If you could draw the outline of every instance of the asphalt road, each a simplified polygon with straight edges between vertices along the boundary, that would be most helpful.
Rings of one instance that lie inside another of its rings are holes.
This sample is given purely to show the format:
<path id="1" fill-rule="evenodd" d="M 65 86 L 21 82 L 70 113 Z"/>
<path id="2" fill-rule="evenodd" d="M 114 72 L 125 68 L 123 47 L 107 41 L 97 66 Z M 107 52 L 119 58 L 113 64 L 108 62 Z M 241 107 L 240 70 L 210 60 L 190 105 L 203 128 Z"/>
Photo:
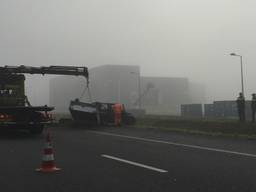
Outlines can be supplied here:
<path id="1" fill-rule="evenodd" d="M 46 174 L 34 172 L 40 166 L 44 141 L 44 136 L 34 136 L 21 132 L 0 132 L 0 149 L 1 153 L 0 174 L 0 191 L 7 192 L 23 191 L 56 192 L 88 192 L 93 191 L 125 192 L 138 191 L 142 192 L 157 191 L 161 192 L 168 191 L 240 191 L 256 191 L 256 140 L 241 139 L 180 134 L 176 133 L 132 128 L 107 128 L 96 130 L 91 130 L 56 127 L 51 129 L 56 163 L 62 170 L 56 173 Z"/>

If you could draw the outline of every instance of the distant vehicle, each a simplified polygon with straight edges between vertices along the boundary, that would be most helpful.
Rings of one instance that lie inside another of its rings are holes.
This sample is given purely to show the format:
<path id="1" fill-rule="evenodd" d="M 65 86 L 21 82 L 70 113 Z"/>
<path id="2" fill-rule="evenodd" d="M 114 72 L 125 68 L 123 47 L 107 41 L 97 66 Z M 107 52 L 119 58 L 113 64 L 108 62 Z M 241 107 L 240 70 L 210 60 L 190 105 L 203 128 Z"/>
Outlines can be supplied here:
<path id="1" fill-rule="evenodd" d="M 98 102 L 88 103 L 82 102 L 77 99 L 73 101 L 71 101 L 69 109 L 72 116 L 72 117 L 77 125 L 113 125 L 114 123 L 114 113 L 112 107 L 115 103 L 106 103 Z M 136 120 L 134 116 L 130 113 L 126 112 L 126 111 L 123 106 L 122 117 L 122 124 L 127 125 L 131 125 L 135 124 Z"/>
<path id="2" fill-rule="evenodd" d="M 50 113 L 55 107 L 43 106 L 31 106 L 25 94 L 25 78 L 24 74 L 39 74 L 46 75 L 44 74 L 67 75 L 80 75 L 88 78 L 88 71 L 86 67 L 64 66 L 35 67 L 24 66 L 22 65 L 20 66 L 8 66 L 0 67 L 0 127 L 6 127 L 11 129 L 15 128 L 28 130 L 32 133 L 39 134 L 43 131 L 44 126 L 49 123 L 53 120 Z"/>

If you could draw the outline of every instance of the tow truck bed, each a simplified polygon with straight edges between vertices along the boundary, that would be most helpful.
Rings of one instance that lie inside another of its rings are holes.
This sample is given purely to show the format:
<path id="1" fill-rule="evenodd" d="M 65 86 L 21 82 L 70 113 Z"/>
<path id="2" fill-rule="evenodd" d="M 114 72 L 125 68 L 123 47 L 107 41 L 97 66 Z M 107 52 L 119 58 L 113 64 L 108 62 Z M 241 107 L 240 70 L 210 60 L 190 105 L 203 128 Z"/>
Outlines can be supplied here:
<path id="1" fill-rule="evenodd" d="M 0 107 L 0 113 L 6 113 L 10 112 L 8 113 L 15 112 L 36 112 L 34 111 L 43 112 L 48 112 L 54 110 L 54 107 L 42 106 L 2 106 L 4 107 Z"/>

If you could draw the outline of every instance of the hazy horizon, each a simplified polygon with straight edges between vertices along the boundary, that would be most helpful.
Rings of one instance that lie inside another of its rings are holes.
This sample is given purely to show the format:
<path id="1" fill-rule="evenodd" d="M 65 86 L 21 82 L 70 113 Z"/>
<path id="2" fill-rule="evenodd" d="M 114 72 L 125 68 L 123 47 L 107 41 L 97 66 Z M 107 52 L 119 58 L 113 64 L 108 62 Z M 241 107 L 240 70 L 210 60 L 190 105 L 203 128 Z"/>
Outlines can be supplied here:
<path id="1" fill-rule="evenodd" d="M 99 0 L 76 0 L 72 1 L 64 0 L 47 0 L 43 1 L 33 0 L 20 1 L 16 0 L 1 0 L 0 5 L 0 22 L 1 26 L 0 39 L 1 65 L 18 65 L 22 64 L 34 66 L 63 65 L 83 65 L 89 68 L 106 64 L 131 65 L 139 65 L 143 76 L 188 77 L 191 81 L 206 85 L 207 101 L 235 99 L 241 90 L 240 75 L 240 62 L 238 57 L 231 57 L 229 53 L 234 52 L 243 55 L 245 91 L 247 99 L 251 98 L 250 94 L 256 91 L 254 71 L 256 68 L 254 64 L 255 60 L 253 52 L 256 47 L 254 40 L 256 29 L 253 22 L 256 14 L 254 10 L 256 2 L 251 0 L 217 0 L 213 1 L 207 0 L 161 0 L 157 1 L 147 0 L 132 0 L 128 1 L 120 0 L 111 0 L 107 1 Z M 28 77 L 28 87 L 32 87 L 38 100 L 44 102 L 43 96 L 47 93 L 48 77 Z"/>

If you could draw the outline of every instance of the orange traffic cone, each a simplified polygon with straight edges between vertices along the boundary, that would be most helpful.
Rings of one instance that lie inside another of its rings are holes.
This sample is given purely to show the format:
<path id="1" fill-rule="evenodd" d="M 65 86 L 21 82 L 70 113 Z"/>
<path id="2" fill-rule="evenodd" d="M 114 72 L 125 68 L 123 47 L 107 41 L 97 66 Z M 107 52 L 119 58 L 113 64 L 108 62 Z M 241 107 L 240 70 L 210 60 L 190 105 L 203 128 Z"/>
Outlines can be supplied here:
<path id="1" fill-rule="evenodd" d="M 54 159 L 53 148 L 51 143 L 50 132 L 48 131 L 46 135 L 46 140 L 45 147 L 44 147 L 42 160 L 41 167 L 36 169 L 36 171 L 45 172 L 54 172 L 60 170 L 60 168 L 57 168 L 55 164 Z"/>

